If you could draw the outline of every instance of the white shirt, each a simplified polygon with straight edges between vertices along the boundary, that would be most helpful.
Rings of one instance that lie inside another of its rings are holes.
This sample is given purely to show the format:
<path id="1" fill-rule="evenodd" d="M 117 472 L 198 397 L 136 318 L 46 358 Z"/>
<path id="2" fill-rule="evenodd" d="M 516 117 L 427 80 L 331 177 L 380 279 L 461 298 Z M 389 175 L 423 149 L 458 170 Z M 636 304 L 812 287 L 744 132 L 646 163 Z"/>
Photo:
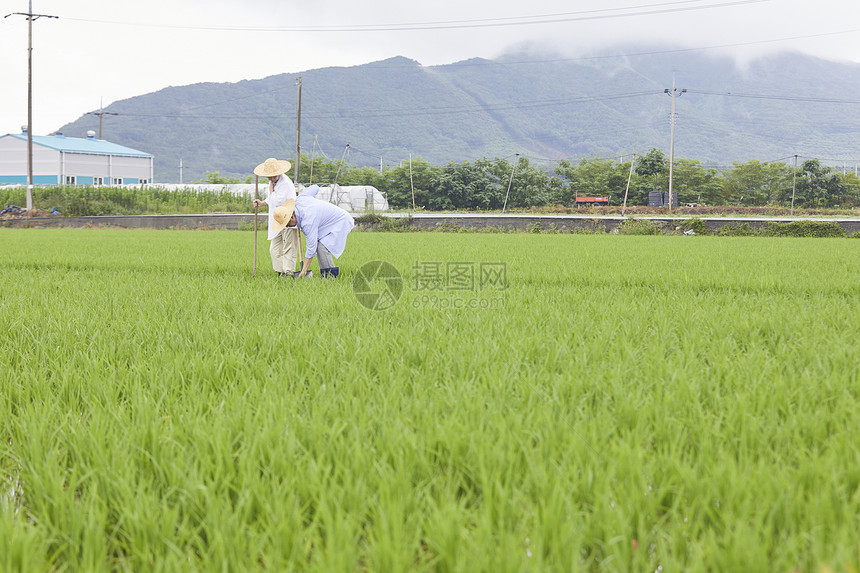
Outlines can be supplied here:
<path id="1" fill-rule="evenodd" d="M 275 183 L 274 188 L 266 196 L 265 201 L 269 207 L 268 214 L 268 240 L 272 240 L 278 234 L 273 231 L 275 224 L 273 213 L 276 208 L 284 204 L 287 200 L 296 198 L 296 191 L 293 182 L 283 173 Z"/>
<path id="2" fill-rule="evenodd" d="M 316 185 L 312 185 L 297 197 L 295 211 L 298 225 L 306 237 L 306 250 L 305 257 L 311 259 L 316 255 L 318 241 L 322 243 L 331 252 L 334 257 L 340 257 L 345 249 L 347 236 L 354 226 L 354 219 L 348 212 L 330 203 L 315 198 L 320 188 Z"/>

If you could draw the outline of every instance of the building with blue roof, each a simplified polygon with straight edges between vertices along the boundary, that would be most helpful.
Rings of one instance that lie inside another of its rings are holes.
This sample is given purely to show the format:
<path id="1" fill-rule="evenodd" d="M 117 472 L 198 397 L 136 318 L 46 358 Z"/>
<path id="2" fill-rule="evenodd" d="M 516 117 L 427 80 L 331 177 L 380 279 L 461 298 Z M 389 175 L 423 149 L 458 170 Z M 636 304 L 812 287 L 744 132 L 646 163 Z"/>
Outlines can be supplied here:
<path id="1" fill-rule="evenodd" d="M 153 155 L 95 138 L 95 132 L 90 131 L 87 138 L 66 137 L 60 134 L 45 136 L 33 136 L 33 185 L 114 185 L 145 184 L 153 182 Z M 27 184 L 27 133 L 18 134 L 0 135 L 0 184 Z"/>

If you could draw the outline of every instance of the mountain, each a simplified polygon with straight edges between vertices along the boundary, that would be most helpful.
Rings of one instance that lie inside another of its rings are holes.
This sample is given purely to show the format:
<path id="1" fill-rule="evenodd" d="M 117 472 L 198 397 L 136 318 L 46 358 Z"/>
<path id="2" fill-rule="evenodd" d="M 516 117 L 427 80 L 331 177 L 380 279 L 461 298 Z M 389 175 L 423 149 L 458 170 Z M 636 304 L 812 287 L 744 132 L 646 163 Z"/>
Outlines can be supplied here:
<path id="1" fill-rule="evenodd" d="M 413 156 L 438 164 L 482 158 L 527 156 L 537 165 L 553 166 L 551 160 L 630 155 L 635 141 L 639 153 L 653 147 L 669 152 L 671 98 L 664 92 L 676 77 L 675 155 L 718 167 L 755 159 L 766 161 L 798 156 L 820 158 L 825 162 L 860 157 L 860 118 L 855 97 L 860 86 L 860 66 L 786 52 L 738 66 L 733 59 L 694 52 L 665 51 L 636 55 L 569 59 L 512 54 L 493 60 L 473 59 L 445 65 L 426 67 L 404 56 L 353 67 L 330 67 L 231 83 L 204 83 L 170 88 L 116 102 L 104 109 L 104 139 L 155 155 L 155 180 L 176 183 L 182 158 L 185 182 L 202 178 L 207 170 L 245 179 L 255 165 L 270 156 L 292 157 L 296 146 L 297 77 L 302 76 L 301 151 L 356 165 L 396 164 Z M 98 129 L 98 117 L 85 115 L 59 129 L 66 135 L 83 137 L 89 129 Z"/>

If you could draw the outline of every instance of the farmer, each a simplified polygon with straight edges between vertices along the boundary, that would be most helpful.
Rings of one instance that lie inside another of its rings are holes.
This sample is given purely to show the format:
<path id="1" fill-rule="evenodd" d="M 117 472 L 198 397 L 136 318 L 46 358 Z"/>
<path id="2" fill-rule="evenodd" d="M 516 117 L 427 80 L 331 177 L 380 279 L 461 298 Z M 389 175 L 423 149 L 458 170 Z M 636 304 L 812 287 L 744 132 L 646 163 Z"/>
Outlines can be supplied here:
<path id="1" fill-rule="evenodd" d="M 295 269 L 299 246 L 298 228 L 278 225 L 274 219 L 274 211 L 287 202 L 296 198 L 296 191 L 293 183 L 285 174 L 292 167 L 289 161 L 270 158 L 253 169 L 255 174 L 269 178 L 269 187 L 267 197 L 263 200 L 255 199 L 253 203 L 255 207 L 269 205 L 268 224 L 268 237 L 273 269 L 280 276 L 292 276 Z"/>
<path id="2" fill-rule="evenodd" d="M 339 267 L 334 266 L 333 257 L 340 257 L 345 249 L 347 236 L 354 226 L 353 217 L 346 211 L 332 204 L 315 198 L 320 188 L 313 184 L 297 197 L 294 202 L 289 202 L 274 211 L 275 223 L 290 226 L 297 225 L 306 236 L 306 251 L 301 271 L 297 274 L 297 279 L 309 274 L 311 260 L 317 256 L 321 277 L 336 278 L 339 273 Z"/>

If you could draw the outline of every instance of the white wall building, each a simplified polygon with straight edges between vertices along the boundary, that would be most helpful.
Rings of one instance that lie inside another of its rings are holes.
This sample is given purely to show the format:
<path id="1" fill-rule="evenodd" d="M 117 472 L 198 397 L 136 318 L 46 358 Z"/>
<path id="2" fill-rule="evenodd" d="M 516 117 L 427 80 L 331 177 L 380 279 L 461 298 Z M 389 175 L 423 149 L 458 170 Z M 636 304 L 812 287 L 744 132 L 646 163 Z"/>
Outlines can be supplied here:
<path id="1" fill-rule="evenodd" d="M 66 137 L 61 134 L 46 136 L 33 136 L 33 185 L 104 185 L 147 184 L 153 182 L 153 155 L 95 138 L 95 133 L 91 131 L 86 139 Z M 27 184 L 27 133 L 0 135 L 0 184 Z"/>

